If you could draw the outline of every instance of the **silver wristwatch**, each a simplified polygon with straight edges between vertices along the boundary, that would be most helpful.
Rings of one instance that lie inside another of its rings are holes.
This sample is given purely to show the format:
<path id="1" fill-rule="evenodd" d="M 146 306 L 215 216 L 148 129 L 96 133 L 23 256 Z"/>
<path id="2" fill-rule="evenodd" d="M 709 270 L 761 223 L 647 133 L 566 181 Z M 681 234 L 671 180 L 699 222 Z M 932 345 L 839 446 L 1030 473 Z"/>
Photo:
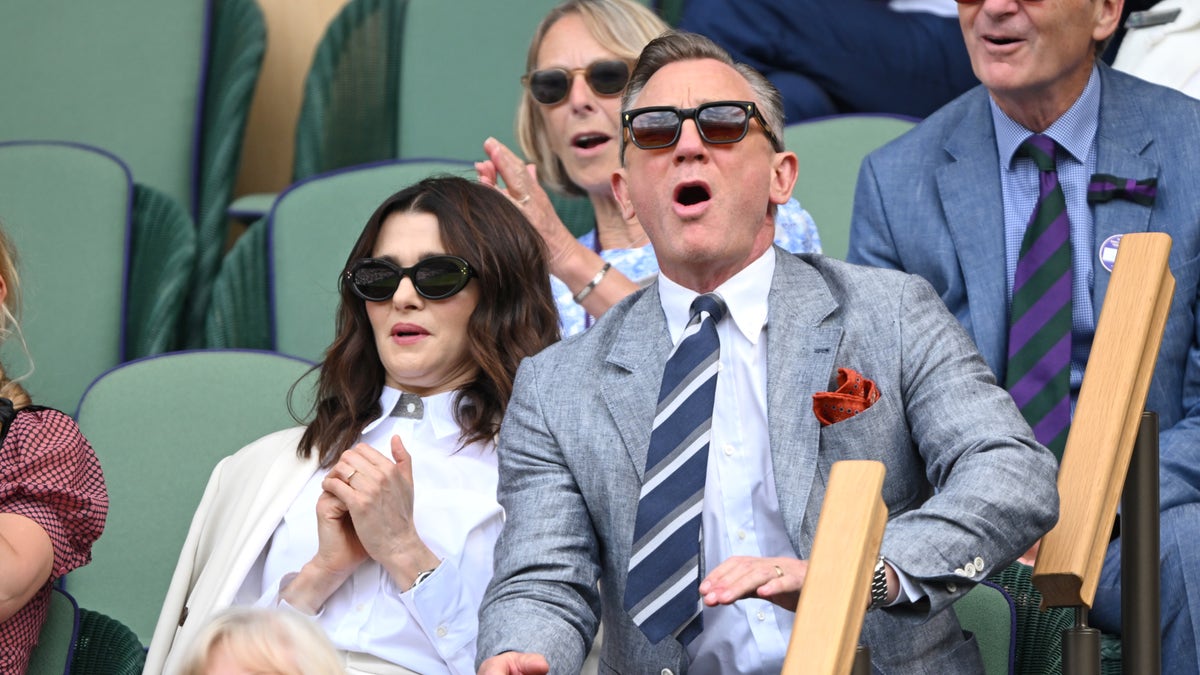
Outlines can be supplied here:
<path id="1" fill-rule="evenodd" d="M 887 578 L 884 557 L 880 556 L 875 567 L 871 585 L 871 599 L 867 610 L 873 610 L 881 607 L 885 605 L 887 601 Z"/>

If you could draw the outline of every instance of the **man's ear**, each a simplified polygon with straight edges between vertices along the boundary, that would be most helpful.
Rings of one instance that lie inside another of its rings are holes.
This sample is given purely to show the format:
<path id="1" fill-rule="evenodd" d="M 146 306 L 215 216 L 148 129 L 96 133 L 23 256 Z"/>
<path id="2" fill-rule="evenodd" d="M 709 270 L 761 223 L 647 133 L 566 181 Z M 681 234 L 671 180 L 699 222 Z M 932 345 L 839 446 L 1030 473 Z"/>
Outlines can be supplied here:
<path id="1" fill-rule="evenodd" d="M 621 209 L 623 218 L 628 221 L 636 218 L 636 213 L 629 195 L 629 190 L 628 177 L 625 169 L 621 168 L 613 172 L 611 179 L 611 185 L 613 194 Z"/>
<path id="2" fill-rule="evenodd" d="M 771 203 L 779 205 L 785 204 L 792 196 L 792 192 L 798 175 L 798 157 L 792 152 L 775 153 L 772 163 L 772 171 L 770 197 Z"/>
<path id="3" fill-rule="evenodd" d="M 1115 33 L 1121 18 L 1124 0 L 1099 0 L 1095 9 L 1095 24 L 1092 38 L 1097 42 L 1101 42 L 1107 39 Z"/>

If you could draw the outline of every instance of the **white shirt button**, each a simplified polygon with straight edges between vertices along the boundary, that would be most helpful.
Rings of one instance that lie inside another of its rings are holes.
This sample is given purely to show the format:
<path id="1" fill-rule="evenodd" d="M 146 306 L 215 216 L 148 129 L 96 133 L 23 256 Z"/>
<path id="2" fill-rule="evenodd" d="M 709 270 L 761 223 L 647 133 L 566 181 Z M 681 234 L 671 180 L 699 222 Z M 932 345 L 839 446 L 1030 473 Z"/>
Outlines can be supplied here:
<path id="1" fill-rule="evenodd" d="M 951 593 L 955 593 L 957 590 L 957 586 L 955 583 L 951 582 L 946 584 L 947 591 Z"/>
<path id="2" fill-rule="evenodd" d="M 673 672 L 669 669 L 665 668 L 661 670 L 660 675 L 673 675 Z"/>
<path id="3" fill-rule="evenodd" d="M 736 533 L 737 538 L 741 541 L 745 540 L 747 535 L 745 531 L 741 529 L 739 529 Z"/>
<path id="4" fill-rule="evenodd" d="M 732 456 L 735 451 L 734 447 L 730 444 L 725 444 L 723 447 L 723 451 L 726 456 Z"/>
<path id="5" fill-rule="evenodd" d="M 448 634 L 448 630 L 445 625 L 437 626 L 436 633 L 439 638 L 444 638 Z"/>
<path id="6" fill-rule="evenodd" d="M 976 569 L 982 571 L 984 567 L 984 560 L 980 557 L 976 557 L 973 562 Z"/>
<path id="7" fill-rule="evenodd" d="M 415 404 L 410 402 L 406 406 L 406 408 L 407 412 L 412 413 L 415 411 Z"/>
<path id="8" fill-rule="evenodd" d="M 766 616 L 764 612 L 761 611 L 757 612 L 756 617 L 760 622 L 766 620 Z"/>

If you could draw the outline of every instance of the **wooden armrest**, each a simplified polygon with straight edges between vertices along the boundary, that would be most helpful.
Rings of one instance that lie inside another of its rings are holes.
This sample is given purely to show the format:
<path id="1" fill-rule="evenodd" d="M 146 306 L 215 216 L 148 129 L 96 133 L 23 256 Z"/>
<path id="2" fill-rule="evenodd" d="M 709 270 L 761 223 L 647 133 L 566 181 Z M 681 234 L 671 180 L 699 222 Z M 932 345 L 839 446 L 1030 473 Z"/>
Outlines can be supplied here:
<path id="1" fill-rule="evenodd" d="M 784 675 L 829 675 L 850 673 L 870 594 L 870 584 L 878 557 L 888 513 L 881 494 L 886 469 L 881 462 L 860 460 L 834 462 L 819 519 L 806 579 L 800 598 L 795 621 L 782 671 Z"/>
<path id="2" fill-rule="evenodd" d="M 1155 364 L 1175 284 L 1167 263 L 1172 239 L 1163 233 L 1127 233 L 1121 241 L 1096 331 L 1059 472 L 1060 516 L 1056 527 L 1043 538 L 1032 581 L 1043 595 L 1043 607 L 1091 607 Z"/>

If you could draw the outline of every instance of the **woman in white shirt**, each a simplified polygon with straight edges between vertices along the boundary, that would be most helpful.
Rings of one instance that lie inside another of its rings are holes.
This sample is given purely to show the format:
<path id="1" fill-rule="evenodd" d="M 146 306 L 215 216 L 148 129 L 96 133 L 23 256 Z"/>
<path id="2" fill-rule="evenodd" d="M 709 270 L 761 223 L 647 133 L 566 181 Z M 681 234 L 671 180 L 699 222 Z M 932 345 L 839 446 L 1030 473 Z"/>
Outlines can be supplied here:
<path id="1" fill-rule="evenodd" d="M 150 648 L 146 673 L 175 671 L 182 652 L 209 616 L 232 604 L 283 606 L 311 617 L 327 632 L 351 673 L 473 673 L 478 606 L 492 570 L 492 550 L 504 518 L 496 499 L 496 457 L 493 443 L 520 360 L 558 339 L 558 326 L 541 239 L 515 207 L 494 189 L 458 178 L 431 178 L 393 195 L 377 209 L 350 253 L 342 280 L 337 335 L 322 364 L 313 419 L 307 427 L 270 434 L 228 458 L 215 469 L 188 536 Z"/>

